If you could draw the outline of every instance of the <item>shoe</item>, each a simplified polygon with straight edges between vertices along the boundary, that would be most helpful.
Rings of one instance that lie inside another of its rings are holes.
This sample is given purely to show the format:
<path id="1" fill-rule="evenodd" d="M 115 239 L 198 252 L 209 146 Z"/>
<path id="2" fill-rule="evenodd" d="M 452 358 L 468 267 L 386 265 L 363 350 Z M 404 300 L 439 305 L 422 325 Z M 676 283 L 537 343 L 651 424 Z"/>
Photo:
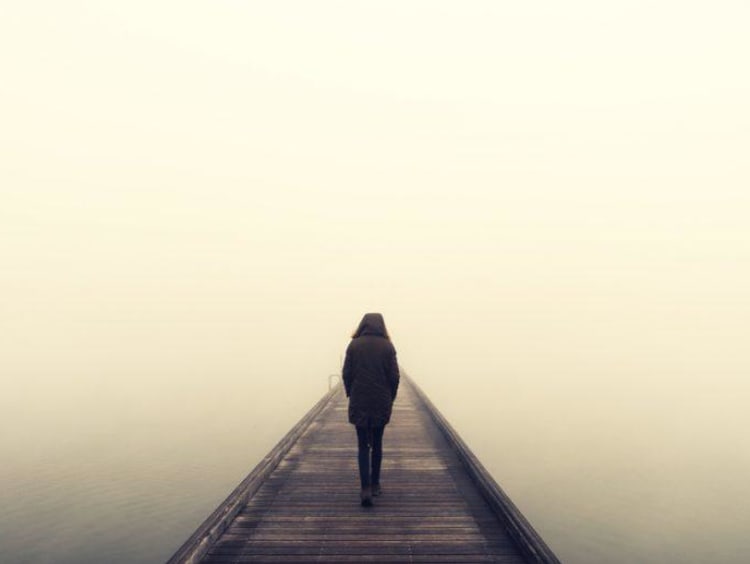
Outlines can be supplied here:
<path id="1" fill-rule="evenodd" d="M 373 484 L 371 488 L 371 493 L 373 497 L 378 497 L 381 493 L 381 488 L 379 484 Z"/>
<path id="2" fill-rule="evenodd" d="M 366 487 L 361 490 L 360 499 L 361 497 L 361 506 L 366 507 L 370 507 L 373 505 L 372 500 L 372 493 L 370 487 Z"/>

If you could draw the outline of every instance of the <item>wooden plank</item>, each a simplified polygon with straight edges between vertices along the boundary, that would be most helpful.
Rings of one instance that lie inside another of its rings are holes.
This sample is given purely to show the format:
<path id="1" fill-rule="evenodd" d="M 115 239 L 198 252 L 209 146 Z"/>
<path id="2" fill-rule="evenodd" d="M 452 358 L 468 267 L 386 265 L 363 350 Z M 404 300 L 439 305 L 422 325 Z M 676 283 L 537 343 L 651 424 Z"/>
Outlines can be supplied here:
<path id="1" fill-rule="evenodd" d="M 411 383 L 416 394 L 464 465 L 468 475 L 474 482 L 481 494 L 506 528 L 518 547 L 521 548 L 527 561 L 544 564 L 560 564 L 556 556 L 515 505 L 443 416 L 416 384 Z"/>
<path id="2" fill-rule="evenodd" d="M 168 564 L 192 564 L 200 561 L 210 548 L 223 533 L 234 518 L 244 507 L 261 485 L 266 477 L 275 469 L 285 456 L 296 444 L 299 438 L 339 393 L 339 389 L 333 388 L 288 432 L 272 450 L 238 486 L 227 498 L 198 528 L 168 561 Z"/>
<path id="3" fill-rule="evenodd" d="M 524 547 L 519 551 L 517 539 L 488 499 L 455 443 L 415 387 L 405 379 L 394 407 L 392 422 L 385 430 L 382 475 L 383 495 L 375 499 L 375 508 L 360 508 L 355 432 L 346 417 L 346 399 L 340 391 L 328 395 L 295 427 L 293 436 L 276 452 L 274 465 L 253 473 L 255 480 L 232 500 L 232 516 L 220 507 L 215 513 L 224 521 L 219 525 L 207 522 L 169 563 L 202 561 L 218 563 L 239 562 L 543 562 Z"/>

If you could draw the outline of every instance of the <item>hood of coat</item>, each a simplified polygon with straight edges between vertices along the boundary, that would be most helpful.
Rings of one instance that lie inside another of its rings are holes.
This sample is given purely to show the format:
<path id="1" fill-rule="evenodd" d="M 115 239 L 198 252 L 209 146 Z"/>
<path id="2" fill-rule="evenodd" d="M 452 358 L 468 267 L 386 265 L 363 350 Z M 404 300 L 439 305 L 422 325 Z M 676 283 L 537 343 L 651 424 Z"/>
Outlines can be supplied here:
<path id="1" fill-rule="evenodd" d="M 386 329 L 383 317 L 380 313 L 366 313 L 362 319 L 358 327 L 352 336 L 353 339 L 365 335 L 371 335 L 383 337 L 389 339 L 388 333 Z"/>

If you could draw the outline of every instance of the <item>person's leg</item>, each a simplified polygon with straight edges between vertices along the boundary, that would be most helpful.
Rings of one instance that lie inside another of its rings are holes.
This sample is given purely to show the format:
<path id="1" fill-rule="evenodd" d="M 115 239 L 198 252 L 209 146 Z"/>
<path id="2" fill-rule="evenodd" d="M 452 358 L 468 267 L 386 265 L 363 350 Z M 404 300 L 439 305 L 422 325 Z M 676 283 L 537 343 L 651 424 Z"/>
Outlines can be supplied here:
<path id="1" fill-rule="evenodd" d="M 363 489 L 370 486 L 370 450 L 368 442 L 368 428 L 357 426 L 356 428 L 358 443 L 358 460 L 361 486 Z"/>
<path id="2" fill-rule="evenodd" d="M 369 437 L 370 433 L 367 428 L 357 426 L 358 448 L 358 461 L 360 474 L 361 490 L 360 497 L 361 505 L 365 507 L 372 507 L 372 496 L 370 482 L 370 450 Z"/>
<path id="3" fill-rule="evenodd" d="M 380 473 L 382 458 L 382 442 L 384 431 L 384 426 L 372 428 L 372 462 L 371 483 L 373 487 L 373 492 L 375 495 L 379 494 Z"/>

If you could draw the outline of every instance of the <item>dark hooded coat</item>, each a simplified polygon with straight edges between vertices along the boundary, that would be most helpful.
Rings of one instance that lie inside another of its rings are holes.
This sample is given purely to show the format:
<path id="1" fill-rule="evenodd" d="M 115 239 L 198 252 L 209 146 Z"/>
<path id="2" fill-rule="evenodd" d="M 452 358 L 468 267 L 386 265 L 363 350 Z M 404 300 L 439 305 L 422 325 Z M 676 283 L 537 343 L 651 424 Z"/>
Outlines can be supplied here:
<path id="1" fill-rule="evenodd" d="M 382 315 L 374 312 L 364 316 L 347 349 L 343 370 L 343 379 L 346 393 L 350 400 L 348 412 L 349 422 L 360 427 L 373 427 L 386 425 L 390 420 L 393 402 L 396 398 L 400 377 L 395 349 L 388 336 Z"/>

